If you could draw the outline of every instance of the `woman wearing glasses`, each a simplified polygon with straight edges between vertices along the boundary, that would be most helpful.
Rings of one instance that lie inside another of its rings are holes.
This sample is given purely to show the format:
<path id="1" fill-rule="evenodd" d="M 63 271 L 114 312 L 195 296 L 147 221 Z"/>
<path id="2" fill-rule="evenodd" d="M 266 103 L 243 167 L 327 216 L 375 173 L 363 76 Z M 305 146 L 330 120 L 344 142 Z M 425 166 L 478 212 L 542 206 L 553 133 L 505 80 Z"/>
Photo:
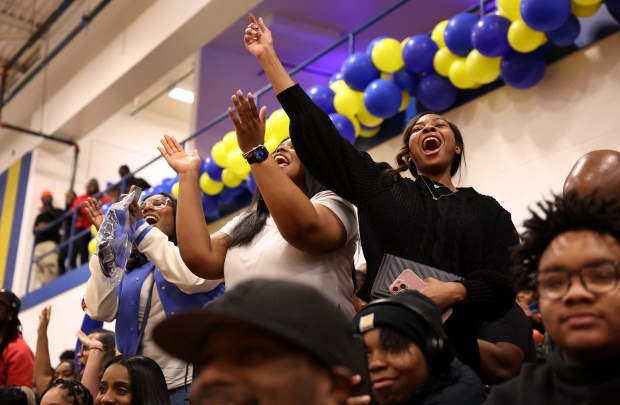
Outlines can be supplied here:
<path id="1" fill-rule="evenodd" d="M 123 354 L 132 355 L 141 354 L 156 361 L 164 372 L 172 404 L 185 403 L 188 396 L 192 373 L 189 365 L 167 355 L 156 346 L 151 337 L 151 329 L 165 317 L 183 311 L 200 308 L 225 292 L 222 280 L 207 280 L 194 276 L 184 264 L 177 243 L 175 222 L 177 209 L 176 199 L 168 193 L 150 195 L 140 205 L 130 204 L 129 210 L 133 231 L 133 245 L 131 254 L 125 269 L 125 274 L 119 286 L 114 288 L 106 282 L 98 259 L 94 254 L 89 261 L 90 275 L 84 300 L 84 310 L 91 318 L 108 322 L 116 320 L 116 335 L 118 350 Z M 90 198 L 85 205 L 92 223 L 99 229 L 104 216 L 97 201 Z"/>

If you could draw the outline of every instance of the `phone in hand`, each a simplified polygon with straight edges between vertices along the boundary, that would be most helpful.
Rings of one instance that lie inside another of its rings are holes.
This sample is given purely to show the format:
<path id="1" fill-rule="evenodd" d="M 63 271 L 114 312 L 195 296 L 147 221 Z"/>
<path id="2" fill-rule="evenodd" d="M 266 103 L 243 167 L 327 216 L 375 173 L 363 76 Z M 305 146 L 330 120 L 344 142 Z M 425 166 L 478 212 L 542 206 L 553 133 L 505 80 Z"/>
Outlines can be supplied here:
<path id="1" fill-rule="evenodd" d="M 129 190 L 129 193 L 133 192 L 131 191 L 136 191 L 134 195 L 134 197 L 133 204 L 138 204 L 139 202 L 139 200 L 143 190 L 139 187 L 133 184 Z"/>
<path id="2" fill-rule="evenodd" d="M 423 289 L 427 285 L 428 284 L 410 269 L 405 269 L 396 279 L 390 286 L 389 290 L 392 295 L 395 295 L 403 291 L 408 290 L 414 290 L 419 291 Z M 442 313 L 442 322 L 444 322 L 451 316 L 453 312 L 453 308 L 449 308 Z"/>
<path id="3" fill-rule="evenodd" d="M 372 388 L 368 366 L 368 360 L 363 336 L 356 333 L 353 337 L 354 341 L 355 367 L 354 373 L 361 375 L 361 382 L 358 384 L 352 387 L 350 396 L 357 396 L 368 395 L 372 397 Z"/>

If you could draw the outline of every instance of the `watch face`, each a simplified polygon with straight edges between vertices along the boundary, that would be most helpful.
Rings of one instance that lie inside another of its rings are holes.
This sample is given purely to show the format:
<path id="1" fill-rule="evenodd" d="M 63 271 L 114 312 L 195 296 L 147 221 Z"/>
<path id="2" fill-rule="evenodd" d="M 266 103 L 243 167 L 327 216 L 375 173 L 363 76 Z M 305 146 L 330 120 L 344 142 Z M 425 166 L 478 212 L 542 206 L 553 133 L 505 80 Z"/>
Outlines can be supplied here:
<path id="1" fill-rule="evenodd" d="M 255 151 L 255 160 L 259 162 L 265 160 L 269 155 L 269 153 L 266 148 L 261 148 Z"/>

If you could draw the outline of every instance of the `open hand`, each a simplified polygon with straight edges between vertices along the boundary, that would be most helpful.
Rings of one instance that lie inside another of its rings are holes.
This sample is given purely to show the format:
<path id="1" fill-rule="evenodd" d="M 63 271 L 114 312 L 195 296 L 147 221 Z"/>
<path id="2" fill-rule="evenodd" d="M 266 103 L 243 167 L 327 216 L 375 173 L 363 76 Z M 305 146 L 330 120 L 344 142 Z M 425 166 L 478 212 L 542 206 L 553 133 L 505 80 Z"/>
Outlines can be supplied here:
<path id="1" fill-rule="evenodd" d="M 179 174 L 183 174 L 191 172 L 199 172 L 202 162 L 197 150 L 194 150 L 193 154 L 189 155 L 183 148 L 175 138 L 164 134 L 164 138 L 160 140 L 163 147 L 158 146 L 157 148 L 171 168 Z"/>
<path id="2" fill-rule="evenodd" d="M 41 333 L 46 333 L 47 331 L 51 315 L 51 306 L 49 305 L 43 308 L 39 316 L 39 323 L 38 332 Z"/>
<path id="3" fill-rule="evenodd" d="M 103 343 L 85 334 L 83 331 L 79 330 L 76 334 L 77 337 L 85 348 L 90 349 L 94 349 L 92 348 L 98 349 L 103 351 L 104 347 L 103 348 Z"/>
<path id="4" fill-rule="evenodd" d="M 84 204 L 84 208 L 92 224 L 99 230 L 104 219 L 104 214 L 101 208 L 99 203 L 95 198 L 89 197 Z"/>
<path id="5" fill-rule="evenodd" d="M 268 49 L 273 49 L 273 44 L 272 35 L 270 31 L 264 23 L 262 17 L 257 20 L 251 12 L 248 17 L 250 22 L 245 30 L 244 37 L 244 43 L 249 52 L 258 58 Z"/>
<path id="6" fill-rule="evenodd" d="M 244 96 L 242 91 L 238 90 L 231 98 L 236 110 L 236 114 L 230 106 L 228 109 L 229 116 L 235 127 L 239 147 L 243 152 L 247 152 L 256 146 L 264 143 L 266 115 L 266 107 L 264 106 L 258 111 L 252 94 L 248 92 L 247 99 Z"/>

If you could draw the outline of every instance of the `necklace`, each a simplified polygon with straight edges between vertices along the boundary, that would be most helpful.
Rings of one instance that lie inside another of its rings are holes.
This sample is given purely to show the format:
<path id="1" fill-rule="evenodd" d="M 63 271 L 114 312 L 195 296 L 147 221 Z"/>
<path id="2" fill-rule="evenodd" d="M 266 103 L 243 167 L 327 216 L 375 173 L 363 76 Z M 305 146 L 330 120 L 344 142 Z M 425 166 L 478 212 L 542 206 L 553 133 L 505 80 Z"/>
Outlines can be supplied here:
<path id="1" fill-rule="evenodd" d="M 446 197 L 452 195 L 457 192 L 458 192 L 458 189 L 455 190 L 448 194 L 444 194 L 437 197 L 435 195 L 429 186 L 427 182 L 424 177 L 425 176 L 420 175 L 421 178 L 426 187 L 430 193 L 434 201 L 435 200 L 436 201 L 443 197 Z M 433 181 L 433 186 L 436 190 L 440 188 L 440 186 L 436 184 Z M 447 187 L 442 185 L 441 187 L 449 188 Z"/>

